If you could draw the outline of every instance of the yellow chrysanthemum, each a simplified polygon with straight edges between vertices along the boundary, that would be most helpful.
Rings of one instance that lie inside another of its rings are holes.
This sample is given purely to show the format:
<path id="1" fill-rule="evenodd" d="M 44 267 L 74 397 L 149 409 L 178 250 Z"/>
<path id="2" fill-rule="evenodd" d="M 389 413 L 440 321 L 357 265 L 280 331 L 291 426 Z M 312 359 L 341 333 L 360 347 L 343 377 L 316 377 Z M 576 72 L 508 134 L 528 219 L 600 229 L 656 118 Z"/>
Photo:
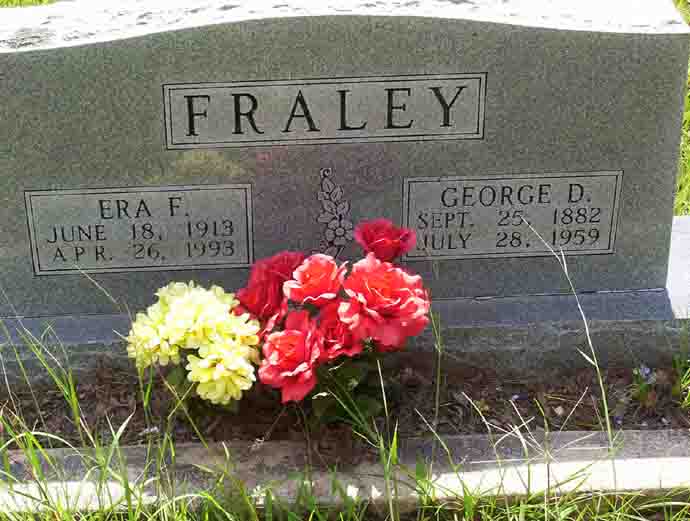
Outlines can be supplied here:
<path id="1" fill-rule="evenodd" d="M 195 283 L 191 280 L 189 283 L 177 282 L 172 282 L 161 288 L 155 293 L 161 303 L 166 304 L 172 300 L 185 294 L 195 289 Z"/>
<path id="2" fill-rule="evenodd" d="M 214 287 L 209 290 L 191 285 L 184 293 L 178 288 L 172 289 L 176 294 L 167 300 L 168 308 L 163 326 L 165 335 L 173 343 L 187 349 L 195 349 L 201 346 L 221 341 L 228 326 L 231 315 L 230 311 L 239 303 L 232 294 L 225 293 L 221 288 Z M 163 295 L 168 295 L 164 291 Z"/>
<path id="3" fill-rule="evenodd" d="M 197 383 L 197 393 L 204 399 L 216 404 L 227 404 L 232 400 L 239 400 L 243 391 L 250 389 L 255 379 L 254 364 L 258 363 L 258 332 L 260 327 L 258 322 L 249 319 L 248 314 L 240 317 L 233 316 L 229 324 L 224 330 L 225 335 L 223 341 L 201 346 L 198 350 L 198 356 L 189 355 L 187 368 L 189 381 Z"/>
<path id="4" fill-rule="evenodd" d="M 127 350 L 130 357 L 135 359 L 137 367 L 142 369 L 156 363 L 164 366 L 170 363 L 176 364 L 180 363 L 179 349 L 177 345 L 171 343 L 161 335 L 161 325 L 165 316 L 162 304 L 158 302 L 148 308 L 146 313 L 138 313 L 127 338 L 128 344 Z"/>
<path id="5" fill-rule="evenodd" d="M 240 321 L 230 312 L 239 302 L 232 293 L 226 293 L 222 288 L 215 286 L 208 290 L 197 286 L 192 281 L 188 284 L 176 282 L 163 287 L 156 294 L 159 300 L 147 309 L 147 313 L 139 313 L 127 338 L 129 356 L 135 359 L 138 367 L 142 369 L 156 363 L 163 365 L 180 363 L 180 349 L 196 349 L 201 346 L 232 342 L 255 345 L 251 336 L 256 334 L 248 324 L 247 317 Z M 249 326 L 250 332 L 246 332 Z"/>

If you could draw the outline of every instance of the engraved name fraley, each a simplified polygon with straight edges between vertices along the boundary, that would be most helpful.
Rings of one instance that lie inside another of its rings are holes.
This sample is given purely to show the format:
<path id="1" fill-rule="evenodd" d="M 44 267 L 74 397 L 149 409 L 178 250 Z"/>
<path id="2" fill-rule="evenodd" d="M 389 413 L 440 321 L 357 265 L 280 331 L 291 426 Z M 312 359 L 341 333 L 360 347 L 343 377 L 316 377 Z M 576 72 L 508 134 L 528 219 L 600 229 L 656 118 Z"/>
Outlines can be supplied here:
<path id="1" fill-rule="evenodd" d="M 37 275 L 64 274 L 82 271 L 96 273 L 102 272 L 245 267 L 252 263 L 251 186 L 239 185 L 177 186 L 146 188 L 96 189 L 25 192 L 34 270 Z"/>
<path id="2" fill-rule="evenodd" d="M 405 180 L 404 205 L 404 224 L 417 230 L 417 247 L 406 255 L 407 260 L 419 260 L 427 258 L 454 259 L 493 257 L 543 256 L 562 251 L 566 254 L 605 254 L 614 252 L 615 234 L 618 217 L 622 172 L 599 172 L 500 176 L 492 177 L 457 177 L 411 178 Z"/>
<path id="3" fill-rule="evenodd" d="M 167 145 L 168 149 L 207 147 L 237 147 L 246 146 L 359 142 L 476 139 L 483 139 L 486 81 L 486 73 L 464 74 L 334 78 L 300 80 L 183 84 L 167 84 L 163 86 L 163 95 Z"/>

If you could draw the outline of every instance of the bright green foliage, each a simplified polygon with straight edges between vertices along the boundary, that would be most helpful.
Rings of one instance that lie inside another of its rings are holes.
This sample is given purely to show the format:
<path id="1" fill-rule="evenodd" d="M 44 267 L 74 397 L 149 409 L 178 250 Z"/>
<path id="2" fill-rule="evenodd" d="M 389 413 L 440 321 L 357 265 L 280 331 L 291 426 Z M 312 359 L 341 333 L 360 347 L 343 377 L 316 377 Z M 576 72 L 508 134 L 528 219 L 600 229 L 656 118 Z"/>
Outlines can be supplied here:
<path id="1" fill-rule="evenodd" d="M 674 367 L 678 376 L 679 383 L 675 384 L 673 390 L 674 394 L 681 402 L 684 408 L 690 409 L 690 322 L 685 320 L 680 330 L 679 344 L 680 346 L 679 352 L 674 359 Z"/>
<path id="2" fill-rule="evenodd" d="M 50 3 L 54 0 L 0 0 L 0 8 L 5 7 L 21 7 L 46 4 Z"/>
<path id="3" fill-rule="evenodd" d="M 678 180 L 676 201 L 674 209 L 675 215 L 690 215 L 690 137 L 688 137 L 688 130 L 684 130 L 683 141 L 683 146 L 681 150 L 681 172 Z"/>
<path id="4" fill-rule="evenodd" d="M 674 210 L 676 215 L 690 215 L 690 91 L 689 89 L 686 99 L 682 128 L 679 173 L 675 206 Z"/>
<path id="5" fill-rule="evenodd" d="M 686 20 L 690 20 L 690 5 L 689 0 L 674 0 L 675 5 L 684 17 Z"/>
<path id="6" fill-rule="evenodd" d="M 682 129 L 679 174 L 677 188 L 677 193 L 674 210 L 676 215 L 690 215 L 690 93 L 686 93 L 686 101 Z M 687 21 L 690 21 L 690 0 L 674 0 L 676 5 Z"/>

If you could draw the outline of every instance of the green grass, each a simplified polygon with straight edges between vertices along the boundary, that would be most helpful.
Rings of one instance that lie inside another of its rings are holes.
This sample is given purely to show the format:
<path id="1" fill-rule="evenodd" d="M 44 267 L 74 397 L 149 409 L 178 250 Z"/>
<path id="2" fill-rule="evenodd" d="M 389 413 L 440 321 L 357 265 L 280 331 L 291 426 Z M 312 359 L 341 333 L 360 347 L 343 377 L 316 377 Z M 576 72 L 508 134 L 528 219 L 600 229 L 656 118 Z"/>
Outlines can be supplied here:
<path id="1" fill-rule="evenodd" d="M 151 393 L 172 392 L 173 400 L 162 424 L 149 423 L 157 428 L 146 439 L 146 480 L 133 480 L 121 441 L 129 426 L 128 419 L 114 426 L 106 419 L 99 427 L 88 424 L 83 417 L 76 379 L 52 332 L 39 339 L 24 330 L 22 347 L 1 340 L 10 336 L 6 330 L 0 337 L 0 494 L 9 489 L 16 490 L 28 483 L 33 490 L 19 489 L 42 507 L 39 512 L 23 513 L 0 512 L 0 521 L 415 521 L 577 521 L 690 520 L 690 489 L 675 491 L 674 495 L 653 496 L 643 492 L 619 492 L 607 493 L 578 491 L 562 495 L 551 489 L 523 497 L 483 494 L 463 486 L 451 491 L 436 483 L 432 466 L 420 460 L 412 469 L 401 463 L 398 452 L 397 420 L 389 414 L 386 399 L 386 384 L 379 365 L 378 374 L 385 415 L 376 422 L 358 408 L 357 400 L 343 387 L 330 390 L 341 405 L 353 432 L 374 448 L 378 456 L 374 474 L 382 477 L 382 499 L 373 504 L 364 499 L 350 498 L 335 468 L 332 473 L 333 494 L 340 500 L 337 506 L 320 504 L 308 478 L 311 474 L 308 466 L 296 474 L 277 477 L 282 482 L 262 484 L 261 496 L 246 487 L 232 471 L 235 463 L 228 451 L 221 465 L 199 460 L 199 467 L 209 478 L 204 488 L 188 491 L 175 482 L 173 466 L 177 452 L 174 433 L 175 416 L 182 415 L 194 426 L 194 418 L 189 414 L 188 395 L 180 396 L 172 384 L 153 389 L 153 380 L 140 373 L 139 386 L 130 392 L 139 394 L 147 419 L 154 417 L 151 408 Z M 19 350 L 30 350 L 66 403 L 66 410 L 79 434 L 79 445 L 89 450 L 78 450 L 60 438 L 60 432 L 48 432 L 41 418 L 30 424 L 23 418 L 22 409 L 32 405 L 16 401 L 4 373 L 11 357 L 17 363 L 25 385 L 31 388 L 31 380 Z M 49 448 L 70 448 L 71 466 L 78 457 L 88 472 L 88 478 L 107 500 L 109 484 L 115 483 L 125 491 L 115 503 L 102 503 L 96 511 L 86 512 L 79 509 L 72 498 L 68 501 L 49 492 L 50 474 L 67 481 L 76 479 L 50 457 Z M 444 352 L 442 326 L 437 315 L 433 313 L 431 328 L 435 338 L 436 376 L 436 412 L 430 419 L 422 418 L 435 442 L 435 461 L 449 461 L 450 470 L 461 484 L 462 463 L 451 460 L 451 453 L 436 432 Z M 504 435 L 513 435 L 534 450 L 529 422 L 520 417 L 513 429 Z M 609 419 L 610 413 L 604 408 L 599 419 L 602 431 L 607 432 L 612 455 L 619 447 Z M 588 333 L 580 354 L 598 370 L 596 350 Z M 287 500 L 274 493 L 275 487 L 293 483 L 299 492 L 296 498 Z M 417 494 L 416 508 L 410 512 L 399 509 L 410 497 L 405 493 L 411 484 Z M 21 461 L 27 469 L 21 482 L 17 480 L 11 470 L 12 461 Z M 559 476 L 561 483 L 579 480 L 582 474 L 570 478 Z M 556 257 L 569 281 L 564 257 Z M 51 338 L 59 353 L 48 347 L 46 339 Z M 306 444 L 312 437 L 304 420 Z M 158 502 L 150 504 L 151 486 Z M 199 430 L 194 427 L 203 445 L 208 445 Z M 445 496 L 441 502 L 435 495 L 442 491 Z M 583 323 L 587 329 L 587 318 L 582 312 Z"/>
<path id="2" fill-rule="evenodd" d="M 21 487 L 10 471 L 9 450 L 29 467 L 34 489 L 26 494 L 41 505 L 41 511 L 32 513 L 0 512 L 0 521 L 390 521 L 590 521 L 642 521 L 646 520 L 683 521 L 690 519 L 690 490 L 676 491 L 674 495 L 655 496 L 640 492 L 604 493 L 581 491 L 559 495 L 551 489 L 524 497 L 506 497 L 499 494 L 487 495 L 468 489 L 454 491 L 441 502 L 434 495 L 433 468 L 420 461 L 415 468 L 406 468 L 399 461 L 396 421 L 386 413 L 381 422 L 373 422 L 358 410 L 356 401 L 343 389 L 332 391 L 347 413 L 354 432 L 363 438 L 378 451 L 378 474 L 384 478 L 383 499 L 375 504 L 348 496 L 344 484 L 338 482 L 338 473 L 333 470 L 333 492 L 341 500 L 338 506 L 321 505 L 306 478 L 310 475 L 308 467 L 296 476 L 284 476 L 283 483 L 293 480 L 299 492 L 296 498 L 288 501 L 273 493 L 272 484 L 265 484 L 259 498 L 232 474 L 233 462 L 228 452 L 223 466 L 200 460 L 199 466 L 211 476 L 205 489 L 181 492 L 169 469 L 177 451 L 170 422 L 147 439 L 147 482 L 130 480 L 120 441 L 129 424 L 109 425 L 100 433 L 81 418 L 81 406 L 74 376 L 71 370 L 52 357 L 43 341 L 26 333 L 23 347 L 33 352 L 64 399 L 73 421 L 81 434 L 81 444 L 90 451 L 70 450 L 71 458 L 79 457 L 89 472 L 90 480 L 107 497 L 108 483 L 116 483 L 124 489 L 121 499 L 89 512 L 81 511 L 73 504 L 48 492 L 49 473 L 74 480 L 50 459 L 48 449 L 67 446 L 58 433 L 47 433 L 40 423 L 30 425 L 22 418 L 21 407 L 13 406 L 12 389 L 0 387 L 0 395 L 7 395 L 6 404 L 0 404 L 0 491 Z M 417 509 L 401 512 L 399 499 L 411 480 L 418 496 Z M 436 339 L 437 383 L 444 352 L 437 315 L 433 317 L 432 326 Z M 142 378 L 139 389 L 131 390 L 142 394 L 144 407 L 148 407 L 153 390 L 149 379 Z M 187 415 L 184 397 L 176 396 L 169 419 L 177 412 Z M 436 437 L 439 460 L 451 457 L 441 438 Z M 0 350 L 0 367 L 6 367 L 6 354 L 14 352 L 6 343 Z M 150 495 L 152 483 L 159 501 L 153 505 L 145 501 L 146 491 Z M 589 340 L 584 356 L 597 364 L 592 344 Z M 379 366 L 379 377 L 384 405 L 386 392 L 383 375 Z M 459 462 L 450 465 L 459 478 L 463 468 Z M 435 437 L 433 417 L 427 424 L 431 435 Z M 23 359 L 14 351 L 18 364 Z M 603 431 L 610 428 L 602 421 Z"/>
<path id="3" fill-rule="evenodd" d="M 679 174 L 677 185 L 677 191 L 674 209 L 675 215 L 690 215 L 690 114 L 688 109 L 686 109 L 683 130 L 681 146 Z"/>
<path id="4" fill-rule="evenodd" d="M 674 210 L 676 215 L 690 215 L 690 89 L 686 95 L 686 100 L 682 128 L 679 173 L 677 184 L 677 192 Z"/>
<path id="5" fill-rule="evenodd" d="M 130 480 L 120 441 L 129 424 L 107 426 L 100 433 L 80 418 L 81 406 L 74 376 L 69 368 L 53 358 L 43 340 L 26 333 L 23 347 L 33 352 L 64 399 L 73 421 L 81 434 L 81 444 L 91 450 L 82 452 L 70 451 L 89 471 L 90 479 L 107 499 L 108 483 L 118 483 L 125 491 L 120 500 L 90 512 L 81 511 L 71 502 L 61 501 L 48 491 L 49 474 L 56 474 L 66 480 L 75 479 L 50 460 L 48 449 L 67 446 L 58 433 L 47 433 L 40 424 L 29 425 L 23 419 L 20 407 L 12 406 L 12 388 L 0 388 L 0 394 L 9 397 L 4 406 L 0 403 L 0 491 L 21 486 L 10 473 L 8 449 L 20 454 L 35 487 L 28 495 L 40 503 L 42 511 L 33 513 L 13 513 L 0 511 L 0 521 L 399 521 L 586 521 L 645 520 L 684 521 L 690 519 L 690 491 L 676 491 L 675 495 L 656 497 L 640 492 L 602 493 L 581 491 L 560 495 L 550 490 L 519 498 L 482 494 L 468 489 L 456 491 L 440 502 L 434 495 L 433 469 L 420 461 L 415 468 L 406 468 L 399 461 L 396 421 L 386 413 L 381 422 L 373 422 L 358 410 L 356 401 L 343 388 L 332 391 L 347 413 L 354 431 L 378 451 L 378 474 L 384 478 L 383 500 L 374 505 L 348 496 L 334 469 L 333 489 L 340 502 L 338 506 L 321 505 L 306 478 L 309 474 L 309 468 L 295 476 L 285 476 L 284 481 L 294 480 L 299 492 L 295 499 L 287 501 L 274 493 L 271 484 L 266 484 L 259 498 L 232 474 L 233 462 L 228 452 L 224 466 L 200 461 L 199 466 L 210 474 L 209 485 L 202 490 L 180 491 L 173 479 L 169 464 L 175 461 L 176 447 L 170 422 L 147 440 L 148 482 Z M 418 495 L 417 509 L 401 512 L 399 498 L 410 480 Z M 442 365 L 444 350 L 438 316 L 433 316 L 432 328 L 436 338 L 437 383 Z M 142 394 L 144 407 L 148 407 L 153 390 L 149 379 L 141 378 L 140 389 L 131 390 Z M 177 396 L 169 420 L 175 412 L 186 415 L 185 398 Z M 439 459 L 451 458 L 442 440 L 436 437 Z M 159 501 L 154 505 L 144 501 L 152 483 Z M 5 367 L 7 353 L 13 353 L 12 348 L 6 344 L 0 351 L 0 366 Z M 587 341 L 590 351 L 582 353 L 596 365 L 592 343 Z M 384 405 L 386 392 L 383 375 L 379 366 L 379 377 Z M 454 463 L 452 467 L 459 477 L 463 465 Z M 431 418 L 427 424 L 433 437 L 435 420 Z M 18 364 L 23 359 L 14 351 Z"/>

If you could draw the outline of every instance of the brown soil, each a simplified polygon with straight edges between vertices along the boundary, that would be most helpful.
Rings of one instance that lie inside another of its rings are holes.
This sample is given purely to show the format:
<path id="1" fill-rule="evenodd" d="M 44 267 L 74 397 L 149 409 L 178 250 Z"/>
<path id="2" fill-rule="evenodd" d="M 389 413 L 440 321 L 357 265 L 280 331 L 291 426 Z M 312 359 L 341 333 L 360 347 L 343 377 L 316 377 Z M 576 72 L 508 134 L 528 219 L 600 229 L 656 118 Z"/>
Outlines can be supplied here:
<path id="1" fill-rule="evenodd" d="M 486 433 L 488 426 L 496 432 L 526 423 L 529 429 L 600 430 L 603 424 L 603 404 L 595 370 L 586 370 L 567 375 L 551 374 L 546 382 L 524 382 L 499 379 L 489 371 L 468 367 L 454 367 L 452 375 L 443 376 L 438 410 L 437 431 L 442 434 Z M 137 377 L 130 372 L 103 366 L 94 377 L 77 386 L 83 420 L 107 442 L 112 438 L 108 421 L 114 430 L 134 411 L 120 443 L 132 445 L 145 442 L 149 436 L 161 434 L 175 402 L 159 380 L 155 384 L 148 421 L 141 402 Z M 293 406 L 283 407 L 275 391 L 258 385 L 242 400 L 238 412 L 192 405 L 190 412 L 197 427 L 207 441 L 238 439 L 256 441 L 269 440 L 306 440 L 304 419 L 310 411 Z M 672 391 L 675 378 L 672 369 L 661 368 L 654 371 L 654 384 L 644 403 L 632 395 L 633 378 L 631 369 L 611 369 L 603 372 L 613 428 L 638 429 L 689 428 L 690 414 L 682 409 Z M 433 425 L 436 406 L 433 370 L 420 370 L 404 364 L 393 372 L 386 385 L 391 416 L 397 421 L 400 436 L 428 435 L 430 431 L 424 420 Z M 56 388 L 40 386 L 31 391 L 26 388 L 14 391 L 11 398 L 6 391 L 0 391 L 0 414 L 10 419 L 9 411 L 20 412 L 27 424 L 36 430 L 55 434 L 74 444 L 81 443 L 65 401 Z M 348 426 L 334 424 L 310 429 L 309 439 L 345 454 L 353 437 L 343 432 Z M 198 436 L 183 414 L 177 414 L 169 424 L 176 442 L 198 441 Z"/>

